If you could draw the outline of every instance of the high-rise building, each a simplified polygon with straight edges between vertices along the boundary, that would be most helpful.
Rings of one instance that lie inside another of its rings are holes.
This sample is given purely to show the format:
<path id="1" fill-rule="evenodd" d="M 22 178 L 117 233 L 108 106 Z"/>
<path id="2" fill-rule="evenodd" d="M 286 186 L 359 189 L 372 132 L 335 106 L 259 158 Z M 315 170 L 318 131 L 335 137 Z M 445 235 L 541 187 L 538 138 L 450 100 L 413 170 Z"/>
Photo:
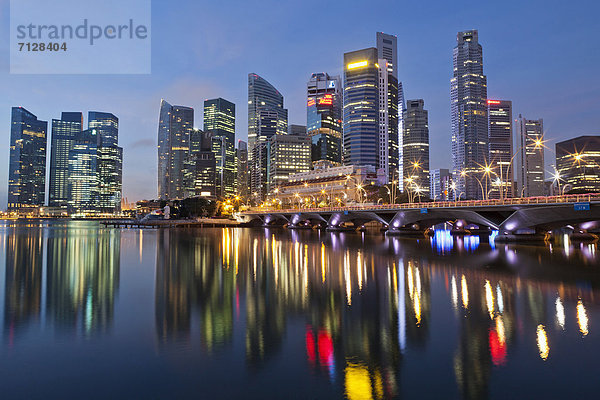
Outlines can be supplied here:
<path id="1" fill-rule="evenodd" d="M 93 128 L 82 131 L 76 135 L 73 146 L 69 153 L 68 168 L 69 199 L 68 206 L 71 213 L 97 213 L 99 206 L 99 171 L 98 152 L 99 144 L 101 140 L 97 129 Z"/>
<path id="2" fill-rule="evenodd" d="M 182 173 L 183 177 L 183 197 L 205 197 L 211 199 L 215 199 L 218 195 L 217 191 L 216 162 L 215 154 L 213 151 L 213 131 L 204 132 L 194 128 L 190 134 L 189 147 L 189 151 L 184 160 Z"/>
<path id="3" fill-rule="evenodd" d="M 180 199 L 184 197 L 183 176 L 183 164 L 189 152 L 189 148 L 190 134 L 193 128 L 194 120 L 194 112 L 193 108 L 180 106 L 174 106 L 161 99 L 158 133 L 158 195 L 160 199 Z"/>
<path id="4" fill-rule="evenodd" d="M 255 201 L 263 200 L 266 196 L 268 191 L 268 142 L 264 141 L 258 141 L 255 145 L 252 151 L 252 158 L 250 161 L 250 168 L 251 196 Z"/>
<path id="5" fill-rule="evenodd" d="M 98 211 L 104 213 L 112 213 L 121 211 L 122 193 L 122 173 L 123 151 L 122 147 L 115 145 L 103 146 L 98 147 Z"/>
<path id="6" fill-rule="evenodd" d="M 49 197 L 48 204 L 52 207 L 67 207 L 69 198 L 68 169 L 69 171 L 69 154 L 73 147 L 76 138 L 83 128 L 83 114 L 80 112 L 63 112 L 60 119 L 52 119 L 52 128 L 50 152 L 49 189 Z"/>
<path id="7" fill-rule="evenodd" d="M 269 130 L 261 132 L 260 128 L 261 122 L 259 116 L 261 110 L 267 110 L 277 114 L 274 119 L 271 115 L 269 118 L 275 120 L 275 133 L 282 134 L 287 134 L 288 128 L 288 111 L 284 107 L 284 101 L 283 97 L 278 90 L 263 78 L 253 72 L 248 75 L 248 146 L 250 158 L 252 158 L 253 149 L 256 143 L 260 141 L 266 141 L 273 133 Z"/>
<path id="8" fill-rule="evenodd" d="M 98 192 L 98 198 L 97 211 L 104 213 L 112 213 L 120 211 L 121 207 L 122 193 L 122 173 L 123 149 L 118 146 L 118 132 L 119 122 L 117 117 L 112 113 L 93 111 L 88 112 L 88 130 L 95 130 L 98 138 L 97 172 Z"/>
<path id="9" fill-rule="evenodd" d="M 249 196 L 250 192 L 249 173 L 248 156 L 248 152 L 247 143 L 238 139 L 237 154 L 237 193 L 242 199 L 247 200 Z"/>
<path id="10" fill-rule="evenodd" d="M 596 193 L 600 192 L 600 136 L 581 136 L 561 142 L 557 143 L 555 147 L 556 151 L 556 167 L 558 171 L 559 182 L 555 182 L 560 185 L 560 192 L 589 193 Z"/>
<path id="11" fill-rule="evenodd" d="M 517 164 L 517 195 L 521 197 L 526 197 L 541 196 L 545 195 L 544 181 L 545 179 L 544 165 L 543 128 L 543 120 L 528 120 L 519 115 L 516 124 L 516 136 L 518 145 Z"/>
<path id="12" fill-rule="evenodd" d="M 487 100 L 488 108 L 488 119 L 489 123 L 488 132 L 489 150 L 488 163 L 491 167 L 492 173 L 485 176 L 484 179 L 491 181 L 491 191 L 489 195 L 490 198 L 508 198 L 513 197 L 513 183 L 514 169 L 511 163 L 513 155 L 512 105 L 512 102 L 508 100 L 491 100 Z"/>
<path id="13" fill-rule="evenodd" d="M 343 163 L 349 165 L 364 166 L 369 165 L 379 169 L 379 81 L 378 52 L 376 48 L 368 48 L 361 50 L 355 51 L 344 54 L 344 85 L 343 108 Z"/>
<path id="14" fill-rule="evenodd" d="M 379 107 L 379 128 L 380 132 L 379 139 L 379 151 L 380 155 L 379 166 L 388 177 L 388 181 L 392 181 L 397 179 L 401 176 L 399 172 L 399 140 L 401 121 L 400 113 L 403 111 L 403 97 L 398 77 L 397 37 L 393 35 L 377 32 L 376 36 L 380 75 L 379 86 L 380 84 Z"/>
<path id="15" fill-rule="evenodd" d="M 424 100 L 418 99 L 416 100 L 408 100 L 406 109 L 403 118 L 404 122 L 403 145 L 404 186 L 405 190 L 415 192 L 427 199 L 430 194 L 429 159 L 429 140 L 428 117 L 428 111 L 424 109 Z"/>
<path id="16" fill-rule="evenodd" d="M 222 198 L 235 195 L 236 193 L 236 163 L 235 158 L 236 154 L 235 149 L 235 104 L 221 98 L 206 100 L 204 103 L 204 130 L 212 132 L 213 141 L 212 146 L 216 161 L 217 190 L 218 196 Z"/>
<path id="17" fill-rule="evenodd" d="M 453 77 L 451 81 L 451 103 L 453 180 L 456 185 L 457 195 L 463 194 L 463 198 L 470 199 L 482 199 L 484 195 L 481 190 L 478 181 L 483 177 L 482 166 L 486 163 L 489 152 L 488 139 L 487 92 L 487 79 L 483 72 L 483 57 L 482 46 L 478 43 L 478 30 L 471 30 L 463 32 L 458 32 L 456 45 L 453 52 Z"/>
<path id="18" fill-rule="evenodd" d="M 437 201 L 453 200 L 452 179 L 451 174 L 449 169 L 434 169 L 430 171 L 430 196 L 432 200 Z"/>
<path id="19" fill-rule="evenodd" d="M 11 117 L 10 153 L 8 184 L 8 210 L 15 210 L 39 207 L 44 205 L 45 199 L 45 193 L 47 130 L 47 121 L 38 120 L 36 116 L 22 107 L 13 107 Z"/>
<path id="20" fill-rule="evenodd" d="M 267 193 L 271 193 L 280 185 L 288 181 L 288 177 L 292 175 L 310 170 L 311 164 L 311 141 L 310 137 L 303 135 L 275 135 L 268 140 L 267 157 L 267 166 L 268 182 Z"/>
<path id="21" fill-rule="evenodd" d="M 110 113 L 94 111 L 90 111 L 88 114 L 88 129 L 96 129 L 100 139 L 99 145 L 104 147 L 111 146 L 118 146 L 118 118 L 114 115 Z"/>
<path id="22" fill-rule="evenodd" d="M 332 162 L 335 165 L 341 165 L 342 159 L 342 91 L 341 81 L 339 76 L 331 76 L 326 73 L 313 73 L 307 84 L 307 125 L 306 129 L 308 134 L 311 138 L 312 143 L 311 156 L 313 164 L 320 161 L 325 160 Z"/>

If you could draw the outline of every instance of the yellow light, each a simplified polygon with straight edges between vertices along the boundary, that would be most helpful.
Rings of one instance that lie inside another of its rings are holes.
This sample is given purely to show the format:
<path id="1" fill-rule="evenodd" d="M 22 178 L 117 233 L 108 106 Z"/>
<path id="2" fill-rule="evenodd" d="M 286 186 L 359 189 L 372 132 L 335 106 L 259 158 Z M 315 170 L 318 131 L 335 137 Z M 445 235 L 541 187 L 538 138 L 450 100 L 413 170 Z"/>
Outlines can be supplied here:
<path id="1" fill-rule="evenodd" d="M 462 274 L 461 281 L 461 288 L 462 300 L 464 308 L 467 309 L 468 307 L 469 299 L 468 288 L 465 276 L 463 275 Z"/>
<path id="2" fill-rule="evenodd" d="M 588 319 L 586 311 L 584 306 L 581 300 L 579 300 L 577 306 L 577 319 L 580 331 L 584 337 L 585 336 L 589 334 L 588 326 Z"/>
<path id="3" fill-rule="evenodd" d="M 368 61 L 366 60 L 361 61 L 347 64 L 347 68 L 348 70 L 365 67 L 368 65 Z"/>
<path id="4" fill-rule="evenodd" d="M 539 324 L 537 328 L 537 343 L 540 356 L 543 360 L 547 360 L 549 353 L 549 348 L 547 336 L 546 332 L 543 325 Z"/>
<path id="5" fill-rule="evenodd" d="M 486 280 L 485 285 L 486 303 L 488 311 L 489 314 L 491 319 L 493 319 L 494 311 L 494 298 L 491 286 L 489 280 Z"/>
<path id="6" fill-rule="evenodd" d="M 345 369 L 345 393 L 348 399 L 354 400 L 359 399 L 372 399 L 371 381 L 369 375 L 368 369 L 365 365 L 356 363 L 348 363 Z"/>

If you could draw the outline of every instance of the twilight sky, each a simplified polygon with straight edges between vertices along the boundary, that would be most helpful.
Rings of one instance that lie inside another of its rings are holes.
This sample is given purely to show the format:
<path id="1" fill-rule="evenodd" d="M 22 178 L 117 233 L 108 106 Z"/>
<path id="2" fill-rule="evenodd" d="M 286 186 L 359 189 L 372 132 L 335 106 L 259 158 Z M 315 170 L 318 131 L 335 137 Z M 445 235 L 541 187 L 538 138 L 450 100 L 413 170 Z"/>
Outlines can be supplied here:
<path id="1" fill-rule="evenodd" d="M 111 112 L 120 118 L 119 144 L 124 148 L 124 195 L 129 201 L 156 197 L 157 176 L 157 129 L 160 98 L 164 98 L 172 104 L 191 106 L 196 110 L 196 126 L 202 128 L 202 103 L 206 98 L 221 97 L 236 103 L 236 136 L 244 141 L 247 136 L 247 74 L 254 71 L 279 89 L 289 110 L 289 123 L 306 124 L 306 83 L 312 72 L 342 74 L 342 53 L 375 46 L 375 35 L 378 30 L 398 36 L 399 78 L 403 83 L 406 99 L 423 98 L 429 112 L 431 168 L 450 168 L 450 80 L 452 73 L 452 51 L 458 30 L 477 29 L 484 53 L 484 71 L 488 80 L 488 97 L 512 100 L 514 118 L 520 113 L 531 119 L 543 118 L 546 134 L 551 143 L 583 134 L 600 134 L 600 24 L 598 20 L 600 4 L 592 0 L 555 1 L 551 0 L 487 2 L 459 2 L 443 0 L 417 2 L 385 1 L 284 1 L 280 0 L 230 1 L 181 0 L 177 1 L 152 1 L 152 74 L 146 75 L 9 75 L 9 0 L 0 0 L 0 29 L 5 39 L 0 41 L 0 144 L 0 208 L 6 208 L 11 106 L 23 106 L 44 121 L 59 118 L 62 111 L 84 111 L 86 120 L 88 110 Z M 547 152 L 547 160 L 555 156 Z"/>

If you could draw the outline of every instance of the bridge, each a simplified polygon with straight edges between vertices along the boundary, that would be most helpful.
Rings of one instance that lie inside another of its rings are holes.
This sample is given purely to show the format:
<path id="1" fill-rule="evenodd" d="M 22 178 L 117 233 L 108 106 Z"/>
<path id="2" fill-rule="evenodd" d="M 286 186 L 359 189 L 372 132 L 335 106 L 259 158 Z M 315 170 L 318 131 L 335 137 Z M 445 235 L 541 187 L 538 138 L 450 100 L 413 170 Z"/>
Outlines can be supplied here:
<path id="1" fill-rule="evenodd" d="M 571 227 L 577 233 L 586 233 L 590 230 L 600 228 L 600 193 L 586 194 L 502 199 L 424 202 L 416 203 L 370 205 L 358 204 L 341 207 L 298 208 L 279 208 L 255 207 L 239 214 L 238 221 L 263 226 L 284 225 L 291 229 L 309 228 L 317 226 L 332 231 L 358 229 L 372 221 L 378 222 L 390 235 L 411 234 L 423 232 L 436 224 L 449 223 L 457 233 L 464 232 L 484 232 L 492 230 L 499 230 L 498 240 L 510 240 L 522 238 L 544 237 L 551 230 L 567 227 Z"/>

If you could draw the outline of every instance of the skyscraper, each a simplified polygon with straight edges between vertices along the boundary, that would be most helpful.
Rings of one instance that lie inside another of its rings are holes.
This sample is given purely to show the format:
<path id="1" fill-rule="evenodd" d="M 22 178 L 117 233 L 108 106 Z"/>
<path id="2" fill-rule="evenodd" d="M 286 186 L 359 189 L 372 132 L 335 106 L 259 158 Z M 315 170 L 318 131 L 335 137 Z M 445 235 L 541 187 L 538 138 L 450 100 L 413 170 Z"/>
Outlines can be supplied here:
<path id="1" fill-rule="evenodd" d="M 63 112 L 60 119 L 52 119 L 52 130 L 50 152 L 49 191 L 49 198 L 48 205 L 54 207 L 67 207 L 69 198 L 68 174 L 69 166 L 69 153 L 72 149 L 76 138 L 83 128 L 83 114 L 80 112 Z"/>
<path id="2" fill-rule="evenodd" d="M 112 113 L 93 111 L 88 112 L 88 129 L 95 130 L 98 137 L 98 147 L 97 164 L 98 172 L 98 198 L 97 211 L 104 213 L 111 213 L 120 211 L 121 207 L 122 191 L 122 173 L 123 149 L 118 146 L 118 132 L 119 122 L 117 117 Z"/>
<path id="3" fill-rule="evenodd" d="M 260 195 L 266 193 L 267 182 L 268 178 L 266 175 L 266 147 L 254 150 L 258 143 L 265 143 L 272 136 L 276 134 L 288 134 L 288 110 L 284 108 L 283 97 L 278 90 L 263 78 L 254 73 L 248 74 L 248 150 L 250 170 L 251 191 Z M 263 158 L 254 163 L 254 154 L 258 154 Z"/>
<path id="4" fill-rule="evenodd" d="M 248 153 L 247 143 L 241 140 L 238 140 L 237 151 L 237 192 L 245 201 L 248 197 L 250 192 L 249 176 Z"/>
<path id="5" fill-rule="evenodd" d="M 378 53 L 376 48 L 368 48 L 344 54 L 344 85 L 343 108 L 343 163 L 349 165 L 364 166 L 368 165 L 379 168 L 379 78 Z"/>
<path id="6" fill-rule="evenodd" d="M 457 43 L 453 52 L 453 77 L 451 81 L 452 156 L 453 166 L 452 172 L 457 194 L 464 193 L 463 198 L 472 199 L 480 199 L 484 197 L 478 182 L 482 176 L 482 166 L 486 163 L 489 152 L 488 139 L 487 90 L 487 79 L 483 72 L 483 59 L 482 46 L 478 43 L 478 30 L 471 30 L 457 33 Z"/>
<path id="7" fill-rule="evenodd" d="M 424 109 L 424 100 L 419 99 L 415 100 L 408 100 L 406 109 L 403 117 L 404 123 L 403 142 L 403 154 L 404 178 L 403 176 L 405 190 L 420 194 L 425 199 L 429 198 L 430 190 L 429 163 L 429 140 L 428 117 L 428 111 Z"/>
<path id="8" fill-rule="evenodd" d="M 267 110 L 276 115 L 274 119 L 275 123 L 275 131 L 279 134 L 287 134 L 288 126 L 288 110 L 284 108 L 284 101 L 283 97 L 278 90 L 263 78 L 253 72 L 248 75 L 248 140 L 249 154 L 251 154 L 255 144 L 259 141 L 266 141 L 271 133 L 271 131 L 260 131 L 260 120 L 259 115 L 261 111 Z"/>
<path id="9" fill-rule="evenodd" d="M 13 107 L 11 119 L 10 154 L 8 184 L 8 210 L 14 210 L 42 206 L 45 201 L 46 150 L 47 141 L 46 137 L 47 131 L 47 121 L 38 120 L 37 117 L 22 107 Z"/>
<path id="10" fill-rule="evenodd" d="M 180 106 L 174 106 L 161 99 L 158 133 L 158 195 L 160 199 L 180 199 L 184 197 L 183 178 L 183 163 L 189 152 L 189 148 L 190 134 L 193 128 L 194 118 L 194 112 L 193 108 Z"/>
<path id="11" fill-rule="evenodd" d="M 93 111 L 88 112 L 88 129 L 96 129 L 100 141 L 99 145 L 104 147 L 111 146 L 118 146 L 118 118 L 111 113 Z"/>
<path id="12" fill-rule="evenodd" d="M 488 130 L 489 150 L 488 162 L 491 166 L 494 176 L 485 176 L 485 179 L 492 180 L 492 190 L 489 196 L 491 198 L 506 198 L 513 197 L 513 184 L 514 168 L 511 164 L 513 153 L 512 107 L 512 102 L 508 100 L 487 100 L 489 126 Z"/>
<path id="13" fill-rule="evenodd" d="M 223 197 L 232 196 L 236 194 L 236 183 L 235 138 L 235 104 L 221 98 L 206 100 L 204 103 L 204 130 L 212 132 L 213 141 L 212 146 L 216 161 L 217 191 L 218 196 Z"/>
<path id="14" fill-rule="evenodd" d="M 544 163 L 544 148 L 542 144 L 543 138 L 543 120 L 528 120 L 519 115 L 516 123 L 518 148 L 517 161 L 517 195 L 524 197 L 541 196 L 545 195 L 544 180 L 545 182 Z"/>
<path id="15" fill-rule="evenodd" d="M 397 37 L 393 35 L 377 32 L 376 38 L 380 73 L 380 105 L 379 117 L 380 141 L 380 155 L 379 168 L 383 169 L 388 177 L 388 181 L 399 179 L 399 142 L 400 115 L 403 110 L 403 96 L 398 78 L 397 43 Z M 386 60 L 385 64 L 382 60 Z"/>
<path id="16" fill-rule="evenodd" d="M 560 142 L 556 144 L 556 166 L 560 179 L 560 192 L 589 193 L 596 193 L 600 192 L 600 136 L 580 136 L 575 138 Z"/>
<path id="17" fill-rule="evenodd" d="M 76 135 L 73 146 L 69 153 L 68 168 L 68 173 L 69 195 L 68 206 L 71 213 L 97 213 L 99 206 L 99 171 L 98 150 L 100 141 L 99 132 L 95 128 L 84 130 Z"/>
<path id="18" fill-rule="evenodd" d="M 307 133 L 311 138 L 312 143 L 311 158 L 313 163 L 324 160 L 330 161 L 335 165 L 340 165 L 342 161 L 342 88 L 339 76 L 330 76 L 326 73 L 313 73 L 307 84 Z"/>
<path id="19" fill-rule="evenodd" d="M 213 131 L 204 132 L 194 128 L 190 134 L 189 147 L 189 151 L 184 160 L 182 173 L 183 179 L 183 197 L 204 197 L 212 199 L 217 197 L 216 157 L 213 151 Z"/>

